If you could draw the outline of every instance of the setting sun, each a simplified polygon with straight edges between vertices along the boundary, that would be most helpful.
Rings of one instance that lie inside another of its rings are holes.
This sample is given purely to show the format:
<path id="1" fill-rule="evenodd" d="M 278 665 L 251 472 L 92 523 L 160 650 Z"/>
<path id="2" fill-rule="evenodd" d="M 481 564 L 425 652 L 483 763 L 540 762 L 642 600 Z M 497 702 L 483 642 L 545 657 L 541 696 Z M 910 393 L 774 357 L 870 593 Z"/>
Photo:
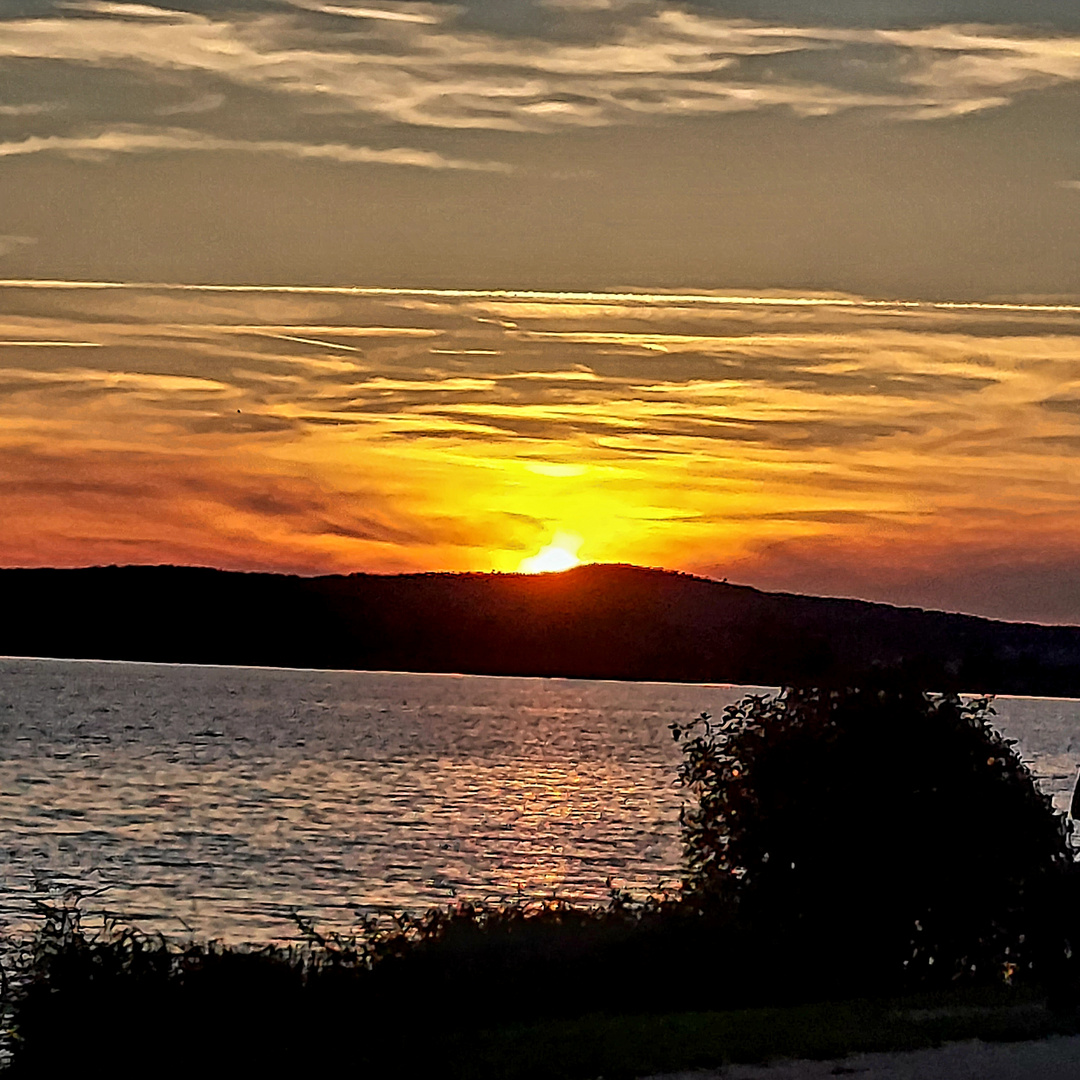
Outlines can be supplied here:
<path id="1" fill-rule="evenodd" d="M 529 573 L 558 572 L 567 570 L 582 563 L 576 555 L 583 542 L 581 537 L 569 533 L 557 532 L 551 543 L 545 546 L 534 556 L 523 559 L 518 568 L 520 572 Z"/>

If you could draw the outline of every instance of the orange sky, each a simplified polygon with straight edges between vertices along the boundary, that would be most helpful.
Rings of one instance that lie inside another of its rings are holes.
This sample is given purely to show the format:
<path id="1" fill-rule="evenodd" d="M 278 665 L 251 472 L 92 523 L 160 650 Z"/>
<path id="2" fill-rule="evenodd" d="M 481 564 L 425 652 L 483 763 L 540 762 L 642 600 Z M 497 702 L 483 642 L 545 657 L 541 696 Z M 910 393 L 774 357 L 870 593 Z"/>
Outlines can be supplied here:
<path id="1" fill-rule="evenodd" d="M 866 303 L 852 297 L 489 293 L 321 290 L 66 287 L 40 283 L 0 287 L 2 565 L 174 562 L 297 571 L 512 570 L 562 533 L 581 539 L 579 558 L 686 569 L 767 587 L 919 603 L 1008 617 L 1080 621 L 1080 477 L 1073 463 L 1080 440 L 1080 310 L 1066 305 L 963 307 Z"/>

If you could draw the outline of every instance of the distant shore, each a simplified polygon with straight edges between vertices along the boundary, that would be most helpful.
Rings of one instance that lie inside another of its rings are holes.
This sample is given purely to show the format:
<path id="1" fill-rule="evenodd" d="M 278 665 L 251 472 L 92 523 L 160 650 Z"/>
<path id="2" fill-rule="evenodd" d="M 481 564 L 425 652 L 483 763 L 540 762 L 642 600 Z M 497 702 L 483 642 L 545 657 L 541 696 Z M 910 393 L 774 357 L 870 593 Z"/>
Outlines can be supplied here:
<path id="1" fill-rule="evenodd" d="M 663 570 L 597 563 L 554 574 L 421 574 L 306 577 L 230 572 L 194 567 L 152 566 L 0 570 L 7 617 L 0 629 L 0 655 L 252 666 L 774 686 L 787 685 L 851 686 L 890 677 L 941 691 L 1080 698 L 1080 627 L 1022 624 L 859 601 L 773 593 Z"/>

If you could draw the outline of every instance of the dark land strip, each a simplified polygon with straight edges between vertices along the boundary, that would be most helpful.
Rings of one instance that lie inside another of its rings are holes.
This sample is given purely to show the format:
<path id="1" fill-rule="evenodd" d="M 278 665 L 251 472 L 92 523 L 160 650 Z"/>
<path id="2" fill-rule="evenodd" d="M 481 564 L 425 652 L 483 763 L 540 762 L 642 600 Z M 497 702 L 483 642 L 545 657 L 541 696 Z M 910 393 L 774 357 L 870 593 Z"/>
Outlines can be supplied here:
<path id="1" fill-rule="evenodd" d="M 965 692 L 1080 697 L 1080 628 L 1016 623 L 860 601 L 774 593 L 662 570 L 599 564 L 548 575 L 449 573 L 307 577 L 168 566 L 1 570 L 0 589 L 5 617 L 0 623 L 0 653 L 17 656 L 683 682 L 720 682 L 751 685 L 862 685 L 884 676 L 898 676 L 923 686 Z"/>

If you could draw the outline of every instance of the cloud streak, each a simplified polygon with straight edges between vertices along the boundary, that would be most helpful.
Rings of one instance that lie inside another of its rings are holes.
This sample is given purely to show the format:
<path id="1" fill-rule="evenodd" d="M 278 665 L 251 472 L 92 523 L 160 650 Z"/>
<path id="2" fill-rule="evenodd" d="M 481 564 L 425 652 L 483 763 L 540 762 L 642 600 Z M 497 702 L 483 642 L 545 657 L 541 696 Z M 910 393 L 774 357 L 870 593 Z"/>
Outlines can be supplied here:
<path id="1" fill-rule="evenodd" d="M 218 151 L 274 155 L 301 160 L 317 160 L 351 164 L 380 164 L 422 168 L 504 172 L 512 171 L 511 166 L 497 162 L 472 161 L 447 157 L 432 151 L 401 147 L 384 149 L 340 144 L 311 145 L 280 140 L 246 140 L 221 138 L 183 129 L 173 128 L 156 130 L 130 126 L 92 135 L 29 137 L 18 141 L 0 142 L 0 157 L 14 157 L 48 153 L 93 160 L 119 154 L 136 154 L 193 151 L 205 152 Z M 4 254 L 3 241 L 0 237 L 0 254 Z"/>

